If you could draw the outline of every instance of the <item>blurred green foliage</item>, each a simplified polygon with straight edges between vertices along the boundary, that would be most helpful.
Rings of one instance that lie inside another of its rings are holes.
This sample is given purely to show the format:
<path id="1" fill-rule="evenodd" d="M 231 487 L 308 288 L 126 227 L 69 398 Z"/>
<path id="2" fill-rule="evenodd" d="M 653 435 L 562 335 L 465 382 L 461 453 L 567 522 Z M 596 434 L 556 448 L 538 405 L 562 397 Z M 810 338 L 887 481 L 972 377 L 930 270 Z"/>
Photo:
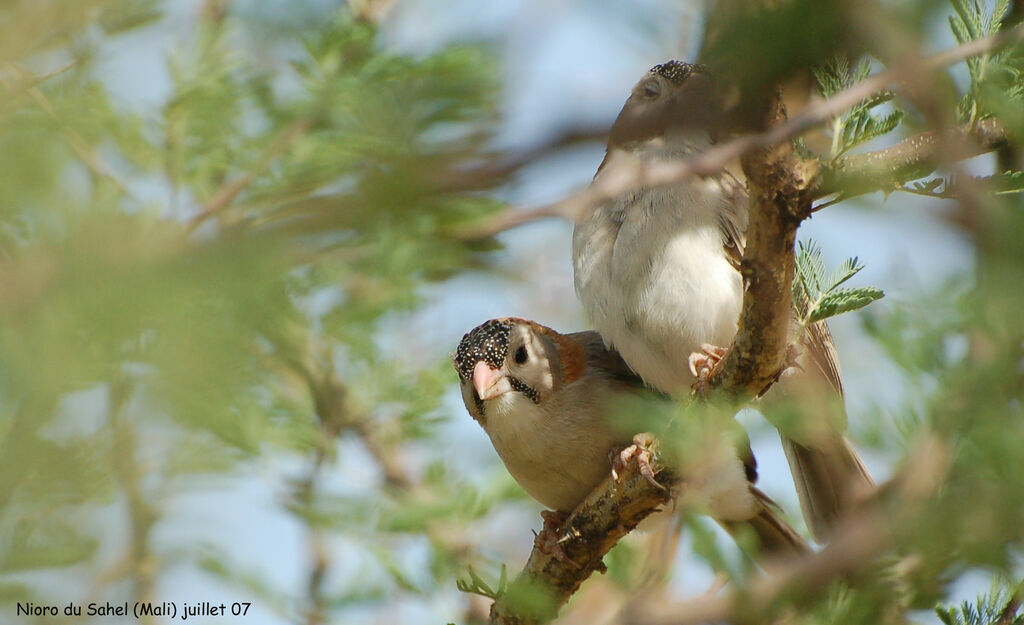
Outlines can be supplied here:
<path id="1" fill-rule="evenodd" d="M 149 598 L 162 570 L 189 562 L 264 598 L 268 606 L 295 620 L 362 601 L 390 601 L 395 588 L 424 593 L 423 583 L 406 580 L 389 540 L 366 540 L 363 554 L 391 573 L 392 585 L 375 582 L 345 588 L 315 588 L 302 600 L 236 567 L 213 545 L 168 546 L 153 539 L 171 494 L 204 490 L 190 475 L 240 475 L 266 454 L 288 453 L 309 459 L 310 471 L 281 502 L 308 527 L 312 549 L 323 549 L 322 533 L 420 536 L 452 517 L 471 519 L 486 511 L 501 493 L 479 493 L 434 471 L 421 484 L 392 467 L 386 488 L 358 498 L 320 493 L 318 484 L 334 456 L 337 437 L 355 431 L 381 459 L 408 439 L 432 435 L 439 399 L 453 377 L 447 362 L 414 372 L 376 345 L 373 332 L 382 315 L 415 307 L 421 284 L 460 272 L 491 242 L 463 242 L 449 232 L 498 208 L 461 169 L 481 161 L 495 120 L 494 66 L 480 47 L 452 47 L 418 58 L 386 53 L 377 44 L 376 26 L 334 9 L 301 33 L 302 45 L 260 50 L 247 29 L 266 35 L 267 23 L 217 2 L 206 3 L 193 32 L 166 57 L 171 92 L 159 111 L 128 111 L 113 98 L 96 60 L 115 37 L 136 28 L 162 24 L 162 3 L 89 0 L 75 3 L 12 2 L 0 9 L 0 75 L 5 95 L 0 115 L 0 508 L 0 588 L 3 601 L 72 599 L 27 587 L 10 574 L 80 564 L 106 586 L 130 579 L 136 600 Z M 455 578 L 451 557 L 467 557 L 448 537 L 435 537 L 438 581 Z M 96 521 L 123 526 L 122 544 L 106 544 Z M 122 554 L 112 567 L 100 548 Z"/>

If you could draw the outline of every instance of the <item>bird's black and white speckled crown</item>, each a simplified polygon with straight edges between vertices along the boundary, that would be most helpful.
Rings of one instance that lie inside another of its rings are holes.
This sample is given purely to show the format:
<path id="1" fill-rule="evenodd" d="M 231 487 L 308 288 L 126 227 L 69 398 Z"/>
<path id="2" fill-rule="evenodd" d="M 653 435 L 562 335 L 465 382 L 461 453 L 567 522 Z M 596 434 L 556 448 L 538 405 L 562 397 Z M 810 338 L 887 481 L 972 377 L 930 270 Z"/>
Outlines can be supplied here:
<path id="1" fill-rule="evenodd" d="M 671 60 L 655 66 L 649 70 L 649 73 L 656 74 L 661 76 L 676 84 L 681 84 L 693 74 L 707 74 L 705 66 L 697 64 L 691 64 L 675 60 Z"/>
<path id="2" fill-rule="evenodd" d="M 467 380 L 472 377 L 475 363 L 482 360 L 495 369 L 500 368 L 505 359 L 510 341 L 511 332 L 513 325 L 511 321 L 506 319 L 492 319 L 478 326 L 464 335 L 458 346 L 453 360 L 456 368 L 463 379 Z"/>

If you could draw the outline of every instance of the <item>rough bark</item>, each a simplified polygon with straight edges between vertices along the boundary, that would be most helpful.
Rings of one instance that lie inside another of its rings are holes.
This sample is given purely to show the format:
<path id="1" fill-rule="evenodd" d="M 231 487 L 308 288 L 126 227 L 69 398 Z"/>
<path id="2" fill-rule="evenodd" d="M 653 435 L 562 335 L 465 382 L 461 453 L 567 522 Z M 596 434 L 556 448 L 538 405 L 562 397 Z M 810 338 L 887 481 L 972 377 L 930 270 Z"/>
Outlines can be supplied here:
<path id="1" fill-rule="evenodd" d="M 565 555 L 578 566 L 559 560 L 553 555 L 535 547 L 522 571 L 491 607 L 490 623 L 504 625 L 538 625 L 552 620 L 560 609 L 578 589 L 580 585 L 596 571 L 604 571 L 603 556 L 623 537 L 645 518 L 669 502 L 671 494 L 652 485 L 630 465 L 616 481 L 610 476 L 577 508 L 564 524 L 562 535 L 568 537 L 561 544 Z M 670 485 L 674 480 L 663 470 L 658 476 L 659 481 Z"/>
<path id="2" fill-rule="evenodd" d="M 741 267 L 744 283 L 743 308 L 734 344 L 709 381 L 709 388 L 736 398 L 757 396 L 775 381 L 784 368 L 791 303 L 791 286 L 794 274 L 794 247 L 797 227 L 811 212 L 812 191 L 818 168 L 815 162 L 802 160 L 796 155 L 790 141 L 771 148 L 749 151 L 741 160 L 750 193 L 750 218 L 747 231 L 747 243 Z M 766 126 L 773 127 L 786 123 L 786 114 L 780 98 L 776 96 L 776 105 L 766 121 Z"/>

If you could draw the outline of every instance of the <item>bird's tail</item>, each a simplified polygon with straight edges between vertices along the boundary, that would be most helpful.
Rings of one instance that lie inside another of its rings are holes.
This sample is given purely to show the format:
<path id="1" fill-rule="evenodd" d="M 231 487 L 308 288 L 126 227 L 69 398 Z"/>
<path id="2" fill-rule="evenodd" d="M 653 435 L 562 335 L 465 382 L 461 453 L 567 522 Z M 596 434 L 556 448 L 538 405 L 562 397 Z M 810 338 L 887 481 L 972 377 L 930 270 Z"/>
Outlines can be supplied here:
<path id="1" fill-rule="evenodd" d="M 840 436 L 828 441 L 816 441 L 814 446 L 805 445 L 784 436 L 781 441 L 792 472 L 803 515 L 814 538 L 821 543 L 827 541 L 838 518 L 847 513 L 865 493 L 870 492 L 874 484 L 862 460 L 846 438 Z"/>
<path id="2" fill-rule="evenodd" d="M 751 485 L 750 490 L 754 497 L 757 507 L 757 515 L 745 521 L 719 521 L 723 528 L 742 543 L 744 539 L 743 534 L 753 531 L 759 542 L 759 554 L 767 558 L 779 556 L 793 556 L 811 552 L 808 542 L 781 516 L 779 507 L 763 492 Z"/>

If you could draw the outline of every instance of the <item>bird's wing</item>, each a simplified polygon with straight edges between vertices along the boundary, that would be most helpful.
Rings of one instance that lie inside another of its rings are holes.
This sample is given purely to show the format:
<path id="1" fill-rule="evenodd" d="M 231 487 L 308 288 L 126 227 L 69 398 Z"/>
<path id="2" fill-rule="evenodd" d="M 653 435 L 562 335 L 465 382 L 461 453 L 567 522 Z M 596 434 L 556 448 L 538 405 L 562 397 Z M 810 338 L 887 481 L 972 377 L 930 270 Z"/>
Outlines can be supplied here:
<path id="1" fill-rule="evenodd" d="M 718 180 L 723 192 L 719 213 L 719 223 L 725 253 L 733 267 L 739 270 L 745 246 L 745 233 L 747 228 L 749 200 L 745 187 L 735 176 L 725 170 Z"/>
<path id="2" fill-rule="evenodd" d="M 822 321 L 813 324 L 808 327 L 803 340 L 806 345 L 809 358 L 817 373 L 826 380 L 837 394 L 842 397 L 844 393 L 837 353 L 831 334 L 826 324 Z"/>
<path id="3" fill-rule="evenodd" d="M 745 234 L 748 221 L 749 199 L 743 183 L 725 169 L 719 180 L 723 190 L 723 197 L 719 214 L 719 224 L 723 242 L 723 247 L 732 265 L 739 270 L 745 247 Z M 824 321 L 808 326 L 803 340 L 816 374 L 825 379 L 839 395 L 843 396 L 843 390 L 837 355 L 831 335 Z"/>
<path id="4" fill-rule="evenodd" d="M 597 331 L 584 331 L 570 334 L 569 336 L 583 346 L 588 370 L 598 372 L 608 378 L 624 384 L 630 387 L 647 388 L 643 380 L 628 365 L 616 351 L 606 346 L 604 340 Z"/>
<path id="5" fill-rule="evenodd" d="M 640 377 L 633 372 L 617 352 L 606 347 L 600 334 L 595 331 L 585 331 L 568 335 L 573 339 L 583 345 L 587 357 L 588 369 L 601 372 L 601 374 L 632 389 L 639 390 L 643 389 L 647 395 L 660 397 L 667 401 L 671 401 L 670 397 L 646 385 Z M 749 439 L 744 429 L 735 421 L 731 421 L 736 445 L 736 452 L 743 464 L 747 479 L 752 483 L 757 481 L 757 463 L 752 451 Z"/>

